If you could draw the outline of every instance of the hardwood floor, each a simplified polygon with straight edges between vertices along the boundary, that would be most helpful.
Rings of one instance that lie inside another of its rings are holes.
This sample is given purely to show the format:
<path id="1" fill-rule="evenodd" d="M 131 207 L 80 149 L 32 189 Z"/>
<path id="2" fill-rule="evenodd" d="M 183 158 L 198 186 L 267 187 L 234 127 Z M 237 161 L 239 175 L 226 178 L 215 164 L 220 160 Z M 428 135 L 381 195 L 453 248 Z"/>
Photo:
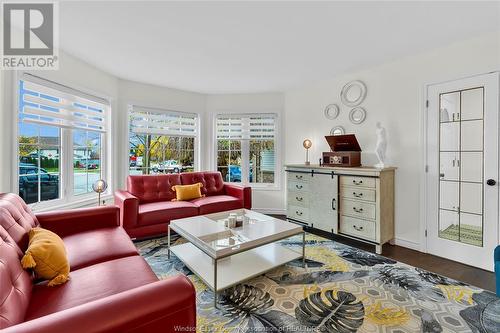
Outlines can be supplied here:
<path id="1" fill-rule="evenodd" d="M 494 273 L 446 259 L 395 245 L 384 244 L 382 255 L 389 258 L 417 267 L 476 286 L 483 289 L 495 292 L 495 277 Z M 371 252 L 375 253 L 375 246 L 340 236 L 332 236 L 331 234 L 315 229 L 308 228 L 307 231 L 335 241 Z M 285 219 L 285 215 L 275 215 L 276 218 Z"/>

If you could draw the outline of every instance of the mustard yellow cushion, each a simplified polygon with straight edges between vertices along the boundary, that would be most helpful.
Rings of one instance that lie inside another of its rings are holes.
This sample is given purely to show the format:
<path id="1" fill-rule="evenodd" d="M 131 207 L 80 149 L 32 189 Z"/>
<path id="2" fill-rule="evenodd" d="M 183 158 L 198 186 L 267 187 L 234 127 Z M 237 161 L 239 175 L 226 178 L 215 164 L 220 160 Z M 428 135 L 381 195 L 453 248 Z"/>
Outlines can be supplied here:
<path id="1" fill-rule="evenodd" d="M 205 196 L 201 194 L 201 189 L 204 185 L 201 183 L 195 183 L 197 184 L 185 185 L 176 185 L 172 187 L 172 190 L 175 191 L 176 195 L 176 199 L 171 200 L 173 201 L 184 201 L 199 198 Z"/>
<path id="2" fill-rule="evenodd" d="M 29 233 L 29 245 L 21 261 L 22 267 L 25 269 L 32 268 L 38 278 L 49 280 L 48 286 L 53 286 L 64 283 L 69 279 L 70 268 L 64 244 L 61 238 L 56 234 L 48 230 L 41 228 L 32 228 Z"/>

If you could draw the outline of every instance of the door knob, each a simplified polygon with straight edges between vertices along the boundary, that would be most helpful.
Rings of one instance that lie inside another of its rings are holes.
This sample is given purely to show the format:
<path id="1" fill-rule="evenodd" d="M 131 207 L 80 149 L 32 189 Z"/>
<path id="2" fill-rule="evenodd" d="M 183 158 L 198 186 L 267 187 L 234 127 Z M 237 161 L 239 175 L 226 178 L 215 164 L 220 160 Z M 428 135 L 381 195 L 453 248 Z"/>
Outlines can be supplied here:
<path id="1" fill-rule="evenodd" d="M 496 185 L 496 181 L 493 179 L 488 179 L 486 183 L 487 185 L 492 186 Z"/>

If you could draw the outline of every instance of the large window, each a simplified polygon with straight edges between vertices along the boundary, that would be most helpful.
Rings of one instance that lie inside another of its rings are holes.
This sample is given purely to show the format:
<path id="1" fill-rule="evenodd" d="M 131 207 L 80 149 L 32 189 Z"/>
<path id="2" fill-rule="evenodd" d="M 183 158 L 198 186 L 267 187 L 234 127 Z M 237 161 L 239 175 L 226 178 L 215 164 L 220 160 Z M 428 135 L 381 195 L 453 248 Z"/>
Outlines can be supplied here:
<path id="1" fill-rule="evenodd" d="M 51 200 L 70 201 L 78 199 L 83 195 L 92 192 L 92 184 L 97 180 L 104 177 L 103 172 L 103 154 L 108 104 L 105 100 L 84 93 L 25 73 L 19 82 L 18 145 L 18 188 L 19 194 L 28 204 Z"/>
<path id="2" fill-rule="evenodd" d="M 129 133 L 129 174 L 146 174 L 169 173 L 177 173 L 187 171 L 193 171 L 195 167 L 195 147 L 198 130 L 198 118 L 196 114 L 187 113 L 133 106 L 130 108 L 129 119 L 130 126 Z"/>
<path id="3" fill-rule="evenodd" d="M 276 146 L 276 122 L 277 116 L 274 114 L 222 114 L 217 116 L 216 124 L 217 148 L 217 170 L 221 172 L 225 180 L 229 182 L 239 182 L 251 184 L 275 184 Z"/>

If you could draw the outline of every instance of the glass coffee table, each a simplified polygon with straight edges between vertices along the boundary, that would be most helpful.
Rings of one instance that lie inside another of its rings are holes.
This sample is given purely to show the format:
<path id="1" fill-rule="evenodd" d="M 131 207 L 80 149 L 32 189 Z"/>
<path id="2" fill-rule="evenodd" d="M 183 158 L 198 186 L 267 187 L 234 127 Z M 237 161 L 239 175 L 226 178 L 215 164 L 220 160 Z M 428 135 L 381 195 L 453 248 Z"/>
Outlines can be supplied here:
<path id="1" fill-rule="evenodd" d="M 252 278 L 291 261 L 301 258 L 305 261 L 305 233 L 301 226 L 246 209 L 235 210 L 174 220 L 171 221 L 168 227 L 168 257 L 172 252 L 214 292 L 214 306 L 217 307 L 217 293 L 225 289 Z M 302 233 L 302 249 L 300 253 L 277 243 L 279 241 Z M 232 213 L 246 217 L 242 226 L 233 228 L 225 227 L 224 221 Z M 189 242 L 170 247 L 170 236 L 172 230 Z"/>

